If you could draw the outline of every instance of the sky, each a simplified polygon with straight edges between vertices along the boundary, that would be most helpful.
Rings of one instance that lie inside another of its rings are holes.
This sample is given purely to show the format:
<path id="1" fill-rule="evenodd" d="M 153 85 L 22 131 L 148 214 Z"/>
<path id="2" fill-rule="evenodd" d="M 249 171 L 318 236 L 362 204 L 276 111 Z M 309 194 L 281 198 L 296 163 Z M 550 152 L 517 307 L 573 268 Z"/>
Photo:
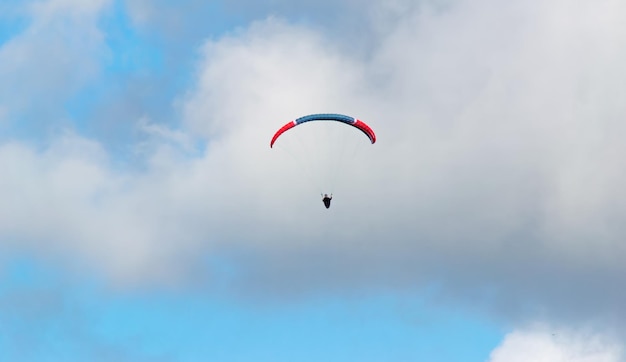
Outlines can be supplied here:
<path id="1" fill-rule="evenodd" d="M 367 361 L 502 362 L 533 361 L 626 362 L 626 202 L 623 134 L 626 130 L 626 3 L 620 0 L 368 0 L 254 0 L 206 1 L 192 0 L 3 0 L 0 4 L 0 236 L 0 361 Z M 378 135 L 374 145 L 351 127 L 320 122 L 302 125 L 282 135 L 273 149 L 268 146 L 274 132 L 292 119 L 315 113 L 343 113 L 366 121 Z M 334 192 L 331 209 L 324 209 L 319 192 Z"/>

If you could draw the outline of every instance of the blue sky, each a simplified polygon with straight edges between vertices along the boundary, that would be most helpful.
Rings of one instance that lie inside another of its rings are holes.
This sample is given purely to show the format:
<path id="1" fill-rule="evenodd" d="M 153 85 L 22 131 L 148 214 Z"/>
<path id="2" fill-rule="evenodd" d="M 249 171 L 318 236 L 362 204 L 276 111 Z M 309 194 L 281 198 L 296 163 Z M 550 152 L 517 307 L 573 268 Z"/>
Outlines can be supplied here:
<path id="1" fill-rule="evenodd" d="M 622 164 L 626 88 L 625 5 L 616 0 L 571 4 L 561 1 L 368 1 L 282 1 L 13 0 L 0 3 L 0 168 L 0 319 L 0 360 L 39 361 L 490 361 L 624 361 L 624 214 L 626 173 Z M 362 144 L 343 126 L 340 146 L 355 141 L 359 152 L 334 158 L 334 137 L 315 138 L 314 127 L 290 131 L 270 150 L 271 135 L 284 123 L 308 113 L 345 113 L 363 119 L 378 133 L 376 145 Z M 327 211 L 319 200 L 319 192 L 334 192 L 333 206 Z M 333 190 L 323 190 L 310 175 L 333 179 Z M 325 151 L 301 153 L 307 143 Z M 340 164 L 331 176 L 329 164 Z"/>
<path id="2" fill-rule="evenodd" d="M 381 295 L 341 298 L 329 296 L 290 304 L 256 303 L 195 291 L 168 291 L 146 290 L 127 293 L 111 293 L 96 281 L 66 282 L 70 277 L 27 260 L 15 260 L 10 267 L 3 294 L 9 289 L 16 299 L 38 298 L 27 303 L 3 311 L 3 349 L 6 359 L 45 360 L 103 360 L 114 358 L 133 360 L 272 360 L 345 360 L 356 358 L 363 360 L 406 360 L 425 359 L 448 360 L 481 359 L 501 338 L 496 327 L 458 312 L 426 306 L 421 298 L 415 296 Z M 23 345 L 37 346 L 34 350 Z"/>

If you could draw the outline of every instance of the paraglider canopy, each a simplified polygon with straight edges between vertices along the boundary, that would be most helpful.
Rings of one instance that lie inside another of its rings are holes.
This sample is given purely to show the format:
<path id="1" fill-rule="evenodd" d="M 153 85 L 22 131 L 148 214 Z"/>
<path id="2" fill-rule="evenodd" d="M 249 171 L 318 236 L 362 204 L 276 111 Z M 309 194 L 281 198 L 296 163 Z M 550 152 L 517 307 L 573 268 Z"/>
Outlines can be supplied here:
<path id="1" fill-rule="evenodd" d="M 272 147 L 276 141 L 283 133 L 296 126 L 311 121 L 332 121 L 341 122 L 356 128 L 363 132 L 370 140 L 373 145 L 376 141 L 376 136 L 372 129 L 364 122 L 349 116 L 340 114 L 333 114 L 328 113 L 324 114 L 314 114 L 301 117 L 282 126 L 274 135 L 269 146 Z"/>

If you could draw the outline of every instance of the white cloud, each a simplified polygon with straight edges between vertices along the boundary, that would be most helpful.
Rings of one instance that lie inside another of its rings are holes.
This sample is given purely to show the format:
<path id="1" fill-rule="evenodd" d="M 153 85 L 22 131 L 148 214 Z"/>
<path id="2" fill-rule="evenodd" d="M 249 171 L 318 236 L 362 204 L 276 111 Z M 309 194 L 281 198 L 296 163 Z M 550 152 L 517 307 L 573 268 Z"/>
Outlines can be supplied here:
<path id="1" fill-rule="evenodd" d="M 294 213 L 306 213 L 306 222 L 291 217 L 278 237 L 259 214 L 237 211 L 237 221 L 260 228 L 253 240 L 273 240 L 255 254 L 249 284 L 289 291 L 298 280 L 327 287 L 376 283 L 410 286 L 432 278 L 446 281 L 451 300 L 478 296 L 504 314 L 521 316 L 546 311 L 564 318 L 597 313 L 620 314 L 618 306 L 626 297 L 606 280 L 619 283 L 623 249 L 618 245 L 624 234 L 623 206 L 626 194 L 620 191 L 625 175 L 618 156 L 626 151 L 618 136 L 623 133 L 624 62 L 626 54 L 618 45 L 626 39 L 622 25 L 623 3 L 613 1 L 572 7 L 562 2 L 457 2 L 440 9 L 416 6 L 402 16 L 377 18 L 386 28 L 367 59 L 305 27 L 286 24 L 271 18 L 244 31 L 206 44 L 196 89 L 182 102 L 189 130 L 209 138 L 209 158 L 221 156 L 228 160 L 225 176 L 233 184 L 254 189 L 253 193 L 238 192 L 238 200 L 261 199 L 276 216 L 280 214 L 265 195 L 279 191 L 293 200 Z M 302 114 L 329 111 L 345 112 L 368 120 L 380 136 L 361 176 L 345 174 L 356 181 L 343 195 L 349 204 L 329 222 L 307 209 L 288 170 L 273 175 L 275 155 L 265 150 L 268 137 L 284 122 Z M 598 281 L 583 285 L 594 292 L 572 302 L 580 287 L 580 277 Z M 237 180 L 254 180 L 254 185 L 238 184 Z M 327 224 L 328 234 L 313 230 Z M 281 248 L 269 247 L 282 239 Z M 247 240 L 232 233 L 232 240 Z M 559 306 L 564 299 L 569 301 L 565 308 Z"/>
<path id="2" fill-rule="evenodd" d="M 23 31 L 0 46 L 0 91 L 1 105 L 5 111 L 5 118 L 18 119 L 25 114 L 30 116 L 47 117 L 61 109 L 58 104 L 63 102 L 74 91 L 78 90 L 99 73 L 99 60 L 106 56 L 104 45 L 104 38 L 97 26 L 98 15 L 108 6 L 109 0 L 86 1 L 66 0 L 50 0 L 38 2 L 28 3 L 24 12 L 28 14 L 30 23 Z M 37 121 L 36 125 L 44 125 L 45 121 Z"/>
<path id="3" fill-rule="evenodd" d="M 354 107 L 351 95 L 359 92 L 358 85 L 361 78 L 362 66 L 341 53 L 333 44 L 305 27 L 291 26 L 279 20 L 271 18 L 266 21 L 254 23 L 249 30 L 242 34 L 207 43 L 203 48 L 205 63 L 201 66 L 197 88 L 184 103 L 185 117 L 191 130 L 207 137 L 217 136 L 229 132 L 239 132 L 242 126 L 259 128 L 267 133 L 272 132 L 275 124 L 265 122 L 273 119 L 282 121 L 302 112 L 313 112 L 323 107 L 349 110 Z"/>
<path id="4" fill-rule="evenodd" d="M 231 285 L 242 290 L 295 294 L 325 289 L 348 290 L 371 287 L 418 288 L 435 280 L 442 284 L 442 295 L 455 302 L 468 302 L 514 320 L 540 315 L 555 319 L 624 321 L 623 247 L 625 193 L 621 191 L 626 175 L 620 159 L 626 150 L 620 137 L 624 130 L 625 60 L 624 3 L 615 0 L 571 6 L 562 1 L 485 1 L 455 1 L 442 9 L 400 1 L 397 9 L 387 8 L 371 20 L 377 37 L 369 52 L 354 54 L 339 37 L 333 39 L 307 26 L 270 18 L 222 38 L 209 41 L 201 48 L 196 85 L 178 99 L 183 120 L 178 131 L 148 123 L 142 126 L 153 138 L 145 170 L 132 172 L 114 167 L 100 144 L 69 134 L 40 151 L 15 142 L 0 147 L 0 164 L 13 173 L 1 179 L 0 198 L 13 201 L 1 204 L 0 234 L 21 236 L 35 249 L 85 260 L 120 279 L 169 279 L 195 273 L 206 255 L 216 250 L 231 252 L 238 279 Z M 278 127 L 297 116 L 320 112 L 343 112 L 367 120 L 377 132 L 379 140 L 344 178 L 349 186 L 336 193 L 333 208 L 324 210 L 316 190 L 312 191 L 277 150 L 269 150 L 269 138 Z M 168 144 L 187 145 L 196 137 L 205 137 L 208 149 L 194 159 Z M 17 57 L 22 46 L 8 44 L 0 52 L 0 57 Z M 78 42 L 101 39 L 96 30 Z M 14 60 L 13 65 L 23 73 L 26 66 Z M 34 80 L 28 89 L 42 86 Z"/>
<path id="5" fill-rule="evenodd" d="M 527 361 L 544 362 L 615 362 L 624 361 L 623 349 L 621 345 L 595 334 L 562 330 L 547 330 L 544 328 L 525 331 L 516 331 L 507 335 L 501 345 L 492 352 L 488 362 L 523 362 Z"/>

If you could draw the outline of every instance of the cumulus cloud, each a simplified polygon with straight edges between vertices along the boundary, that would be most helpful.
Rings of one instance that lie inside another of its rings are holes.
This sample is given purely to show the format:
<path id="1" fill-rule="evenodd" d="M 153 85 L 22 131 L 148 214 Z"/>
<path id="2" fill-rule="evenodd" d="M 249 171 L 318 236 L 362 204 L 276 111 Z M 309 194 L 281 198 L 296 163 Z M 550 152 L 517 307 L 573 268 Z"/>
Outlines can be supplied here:
<path id="1" fill-rule="evenodd" d="M 491 353 L 489 362 L 514 362 L 518 361 L 557 362 L 615 362 L 623 360 L 623 347 L 601 336 L 588 333 L 575 332 L 563 330 L 558 330 L 549 331 L 544 328 L 525 331 L 517 331 L 507 334 L 502 344 Z"/>
<path id="2" fill-rule="evenodd" d="M 171 129 L 145 122 L 139 124 L 151 141 L 143 171 L 118 169 L 99 143 L 70 133 L 38 151 L 17 142 L 0 146 L 0 164 L 13 172 L 0 180 L 2 196 L 0 233 L 28 241 L 29 248 L 81 258 L 122 280 L 168 280 L 191 275 L 219 273 L 225 262 L 234 291 L 284 297 L 331 290 L 345 292 L 374 288 L 409 289 L 437 285 L 442 302 L 470 304 L 489 313 L 513 320 L 542 317 L 553 319 L 613 323 L 624 318 L 623 248 L 625 195 L 620 188 L 626 175 L 619 157 L 626 151 L 619 136 L 624 130 L 622 101 L 626 92 L 624 14 L 624 4 L 610 0 L 572 6 L 564 1 L 456 1 L 440 7 L 408 1 L 371 5 L 364 20 L 374 37 L 367 51 L 354 53 L 344 42 L 310 27 L 271 17 L 221 38 L 209 40 L 201 47 L 194 87 L 179 95 L 180 128 Z M 303 192 L 305 180 L 286 162 L 285 154 L 267 147 L 273 131 L 292 118 L 316 112 L 340 112 L 363 118 L 377 131 L 379 142 L 357 156 L 355 166 L 343 174 L 347 183 L 328 212 L 323 209 L 316 190 Z M 188 144 L 198 137 L 206 140 L 206 149 L 190 156 Z M 227 258 L 212 266 L 206 255 Z M 16 54 L 9 43 L 0 54 Z"/>
<path id="3" fill-rule="evenodd" d="M 191 211 L 197 206 L 201 208 L 202 179 L 194 176 L 193 164 L 185 164 L 177 171 L 175 152 L 162 148 L 155 151 L 150 160 L 150 171 L 139 175 L 116 171 L 106 154 L 98 143 L 67 133 L 56 140 L 43 151 L 38 152 L 23 144 L 17 143 L 4 144 L 0 149 L 0 164 L 10 171 L 0 181 L 4 202 L 1 208 L 0 232 L 4 235 L 4 247 L 36 252 L 53 260 L 64 260 L 77 267 L 95 267 L 97 271 L 103 271 L 119 282 L 132 282 L 138 279 L 152 280 L 154 276 L 166 281 L 182 251 L 191 244 L 204 242 L 203 233 L 194 232 L 195 227 L 183 226 L 188 222 L 196 224 L 200 216 L 209 214 L 200 210 Z M 181 189 L 181 182 L 189 184 Z"/>
<path id="4" fill-rule="evenodd" d="M 344 175 L 358 181 L 344 195 L 351 204 L 328 221 L 310 213 L 305 222 L 283 223 L 280 230 L 241 209 L 237 220 L 260 228 L 254 239 L 284 240 L 279 249 L 266 242 L 247 259 L 246 290 L 259 286 L 286 293 L 303 288 L 345 288 L 356 285 L 419 286 L 434 280 L 442 282 L 447 300 L 476 300 L 491 311 L 514 318 L 546 314 L 560 318 L 597 317 L 613 320 L 626 296 L 619 285 L 624 193 L 618 190 L 625 174 L 618 158 L 624 148 L 616 136 L 623 131 L 621 100 L 625 76 L 620 65 L 626 55 L 619 46 L 625 36 L 619 20 L 623 5 L 615 0 L 570 7 L 561 2 L 453 2 L 446 7 L 408 6 L 401 17 L 388 7 L 386 16 L 373 18 L 374 25 L 383 27 L 380 40 L 365 59 L 341 47 L 340 43 L 302 26 L 286 24 L 272 18 L 251 26 L 247 31 L 208 43 L 204 48 L 205 60 L 200 65 L 198 85 L 183 102 L 185 121 L 191 131 L 210 139 L 209 155 L 227 154 L 231 180 L 255 180 L 254 194 L 272 193 L 272 187 L 293 199 L 293 211 L 304 204 L 284 179 L 291 177 L 285 169 L 280 177 L 268 175 L 274 155 L 262 151 L 266 140 L 258 135 L 270 135 L 283 120 L 318 111 L 340 111 L 369 120 L 380 136 L 375 152 L 369 155 L 365 173 Z M 325 234 L 316 230 L 321 224 L 331 231 Z"/>

